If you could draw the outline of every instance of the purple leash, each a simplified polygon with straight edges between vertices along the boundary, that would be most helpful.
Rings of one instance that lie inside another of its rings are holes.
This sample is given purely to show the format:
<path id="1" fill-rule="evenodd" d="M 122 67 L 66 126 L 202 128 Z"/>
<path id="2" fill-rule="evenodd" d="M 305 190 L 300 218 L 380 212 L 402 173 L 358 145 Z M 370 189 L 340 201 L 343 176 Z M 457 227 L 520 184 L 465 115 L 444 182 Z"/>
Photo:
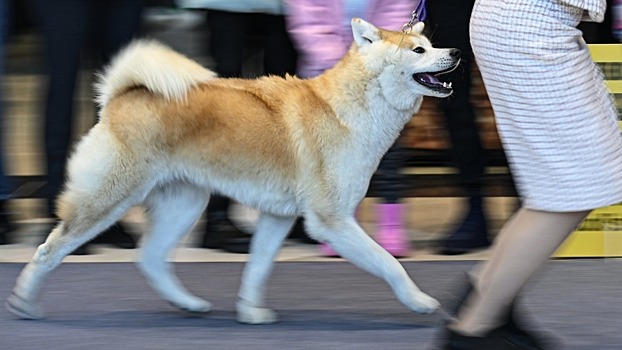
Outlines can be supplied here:
<path id="1" fill-rule="evenodd" d="M 410 21 L 404 24 L 402 28 L 402 32 L 405 34 L 409 34 L 416 22 L 422 21 L 426 18 L 427 14 L 426 12 L 425 5 L 426 0 L 420 0 L 415 10 L 412 12 Z"/>
<path id="2" fill-rule="evenodd" d="M 416 13 L 416 19 L 419 21 L 423 21 L 426 19 L 427 15 L 426 9 L 425 6 L 426 0 L 420 0 L 415 10 L 414 9 L 414 13 Z"/>

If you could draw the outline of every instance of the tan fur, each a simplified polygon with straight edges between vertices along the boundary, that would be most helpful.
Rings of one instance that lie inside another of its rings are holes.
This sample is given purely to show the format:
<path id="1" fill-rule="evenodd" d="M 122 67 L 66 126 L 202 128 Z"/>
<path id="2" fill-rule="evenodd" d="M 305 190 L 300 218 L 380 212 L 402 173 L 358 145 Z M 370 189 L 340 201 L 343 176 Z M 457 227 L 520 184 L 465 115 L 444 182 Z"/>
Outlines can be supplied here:
<path id="1" fill-rule="evenodd" d="M 335 67 L 314 79 L 267 77 L 252 80 L 215 78 L 213 73 L 158 43 L 138 42 L 125 49 L 105 72 L 98 87 L 98 100 L 102 106 L 100 121 L 79 143 L 69 163 L 66 189 L 58 200 L 58 214 L 61 220 L 21 274 L 7 305 L 11 311 L 25 318 L 37 318 L 41 316 L 35 300 L 44 277 L 61 262 L 64 256 L 118 220 L 132 205 L 146 206 L 153 225 L 145 239 L 140 267 L 153 287 L 167 300 L 181 309 L 196 312 L 208 312 L 211 304 L 187 292 L 164 263 L 169 252 L 205 209 L 210 193 L 221 193 L 262 212 L 253 241 L 251 259 L 245 270 L 237 304 L 238 321 L 248 323 L 269 323 L 276 320 L 274 313 L 263 305 L 265 284 L 278 250 L 297 216 L 305 216 L 307 231 L 318 240 L 329 243 L 344 257 L 363 269 L 384 279 L 407 307 L 418 312 L 433 312 L 439 303 L 418 289 L 398 262 L 372 240 L 355 221 L 354 211 L 366 193 L 369 181 L 382 156 L 397 137 L 404 125 L 419 108 L 423 95 L 445 97 L 451 93 L 451 88 L 431 87 L 415 81 L 415 74 L 453 69 L 458 63 L 456 52 L 448 49 L 434 49 L 421 34 L 422 24 L 410 35 L 381 30 L 361 20 L 353 20 L 354 46 Z M 413 47 L 425 47 L 425 54 L 412 52 Z"/>

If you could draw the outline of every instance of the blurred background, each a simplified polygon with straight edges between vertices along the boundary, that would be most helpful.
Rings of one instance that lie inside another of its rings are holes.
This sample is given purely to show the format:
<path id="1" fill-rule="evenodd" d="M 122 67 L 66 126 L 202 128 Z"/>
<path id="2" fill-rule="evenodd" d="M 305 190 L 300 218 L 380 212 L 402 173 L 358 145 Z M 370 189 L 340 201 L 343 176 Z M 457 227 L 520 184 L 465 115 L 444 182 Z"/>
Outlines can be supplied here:
<path id="1" fill-rule="evenodd" d="M 6 208 L 19 233 L 11 236 L 19 241 L 31 233 L 47 229 L 46 225 L 52 221 L 46 201 L 46 163 L 44 126 L 48 78 L 45 28 L 41 13 L 41 1 L 1 0 L 6 2 L 8 34 L 4 51 L 4 72 L 2 76 L 4 119 L 2 130 L 6 172 L 11 180 L 11 196 Z M 421 111 L 405 129 L 402 142 L 406 147 L 399 156 L 406 165 L 400 170 L 405 176 L 400 178 L 404 200 L 408 208 L 404 220 L 410 237 L 426 245 L 439 240 L 461 217 L 463 191 L 459 187 L 460 180 L 448 153 L 450 144 L 437 99 L 426 99 Z M 206 11 L 181 9 L 175 3 L 165 0 L 149 0 L 142 3 L 139 32 L 135 36 L 155 38 L 212 69 L 216 68 L 211 49 L 211 35 Z M 499 202 L 490 206 L 496 210 L 488 216 L 493 234 L 515 207 L 514 191 L 506 170 L 490 106 L 475 66 L 473 69 L 474 84 L 472 98 L 489 164 L 487 168 L 489 200 Z M 93 84 L 96 72 L 102 68 L 102 61 L 92 52 L 91 47 L 85 46 L 79 64 L 73 104 L 74 111 L 73 124 L 60 126 L 70 130 L 73 142 L 96 122 L 96 108 L 93 102 Z M 263 74 L 261 37 L 250 30 L 246 36 L 242 76 L 251 77 Z M 374 231 L 375 213 L 373 204 L 380 195 L 382 185 L 373 181 L 369 197 L 360 209 L 360 219 L 369 230 Z M 235 208 L 234 219 L 245 231 L 251 231 L 255 214 L 250 210 Z M 99 38 L 95 36 L 87 41 L 97 42 Z M 60 46 L 72 39 L 61 40 Z M 98 35 L 95 29 L 88 35 Z M 115 22 L 114 15 L 109 20 Z"/>

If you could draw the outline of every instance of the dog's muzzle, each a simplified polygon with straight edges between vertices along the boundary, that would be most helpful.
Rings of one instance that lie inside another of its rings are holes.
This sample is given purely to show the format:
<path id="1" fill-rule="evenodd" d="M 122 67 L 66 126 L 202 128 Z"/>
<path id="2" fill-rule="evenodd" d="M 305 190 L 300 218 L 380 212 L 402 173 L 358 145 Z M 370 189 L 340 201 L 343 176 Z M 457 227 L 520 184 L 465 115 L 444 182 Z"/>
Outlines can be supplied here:
<path id="1" fill-rule="evenodd" d="M 443 94 L 450 94 L 453 90 L 451 82 L 443 82 L 438 79 L 437 76 L 448 73 L 456 69 L 460 61 L 460 57 L 461 53 L 459 49 L 451 49 L 449 53 L 450 57 L 454 60 L 453 64 L 448 68 L 440 71 L 432 72 L 424 72 L 416 73 L 412 75 L 413 79 L 422 85 L 436 92 Z"/>

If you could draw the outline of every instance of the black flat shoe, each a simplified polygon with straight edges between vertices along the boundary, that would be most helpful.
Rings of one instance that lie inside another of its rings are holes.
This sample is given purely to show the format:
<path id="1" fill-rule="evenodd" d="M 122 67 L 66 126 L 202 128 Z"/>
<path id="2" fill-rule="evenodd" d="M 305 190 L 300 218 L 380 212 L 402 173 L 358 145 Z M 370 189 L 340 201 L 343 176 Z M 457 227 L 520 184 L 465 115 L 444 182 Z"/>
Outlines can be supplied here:
<path id="1" fill-rule="evenodd" d="M 10 243 L 9 236 L 14 230 L 14 227 L 9 217 L 9 215 L 5 209 L 5 205 L 6 205 L 4 200 L 0 200 L 0 245 L 8 244 Z"/>
<path id="2" fill-rule="evenodd" d="M 123 227 L 118 223 L 116 223 L 91 241 L 84 244 L 73 251 L 70 255 L 90 255 L 92 252 L 91 245 L 92 243 L 112 245 L 122 249 L 132 249 L 136 248 L 136 242 L 133 236 L 125 231 Z"/>
<path id="3" fill-rule="evenodd" d="M 508 325 L 504 325 L 490 332 L 483 337 L 469 336 L 463 335 L 448 329 L 444 330 L 447 334 L 445 344 L 440 348 L 444 350 L 546 350 L 551 349 L 542 344 L 533 336 L 522 330 L 518 333 L 516 328 Z"/>
<path id="4" fill-rule="evenodd" d="M 501 350 L 506 349 L 554 349 L 556 342 L 553 336 L 540 332 L 528 331 L 517 322 L 516 305 L 514 301 L 508 310 L 505 323 L 500 327 L 491 332 L 485 337 L 471 337 L 462 335 L 447 329 L 447 346 L 441 349 L 479 349 L 483 350 L 490 349 L 496 349 Z M 449 303 L 449 312 L 455 315 L 473 289 L 473 285 L 467 275 L 463 289 L 454 300 Z M 487 343 L 494 344 L 489 348 L 485 347 Z M 469 344 L 473 344 L 471 348 Z"/>
<path id="5" fill-rule="evenodd" d="M 304 226 L 304 218 L 301 217 L 296 220 L 296 222 L 291 231 L 288 237 L 289 239 L 293 239 L 305 244 L 319 244 L 319 242 L 309 236 L 306 232 Z"/>
<path id="6" fill-rule="evenodd" d="M 220 249 L 232 253 L 245 254 L 249 252 L 252 235 L 251 235 L 240 230 L 228 219 L 222 219 L 218 220 L 212 220 L 212 223 L 208 220 L 203 237 L 199 247 L 211 249 Z"/>
<path id="7" fill-rule="evenodd" d="M 90 255 L 91 253 L 91 251 L 88 243 L 85 244 L 77 248 L 72 252 L 71 251 L 70 255 Z"/>
<path id="8" fill-rule="evenodd" d="M 126 231 L 120 223 L 116 223 L 92 240 L 92 243 L 105 244 L 110 244 L 122 249 L 132 249 L 136 248 L 136 241 L 133 236 Z"/>
<path id="9" fill-rule="evenodd" d="M 460 255 L 487 248 L 491 245 L 488 235 L 487 223 L 482 209 L 476 207 L 471 209 L 457 229 L 450 234 L 445 240 L 440 250 L 440 254 L 447 255 Z"/>

